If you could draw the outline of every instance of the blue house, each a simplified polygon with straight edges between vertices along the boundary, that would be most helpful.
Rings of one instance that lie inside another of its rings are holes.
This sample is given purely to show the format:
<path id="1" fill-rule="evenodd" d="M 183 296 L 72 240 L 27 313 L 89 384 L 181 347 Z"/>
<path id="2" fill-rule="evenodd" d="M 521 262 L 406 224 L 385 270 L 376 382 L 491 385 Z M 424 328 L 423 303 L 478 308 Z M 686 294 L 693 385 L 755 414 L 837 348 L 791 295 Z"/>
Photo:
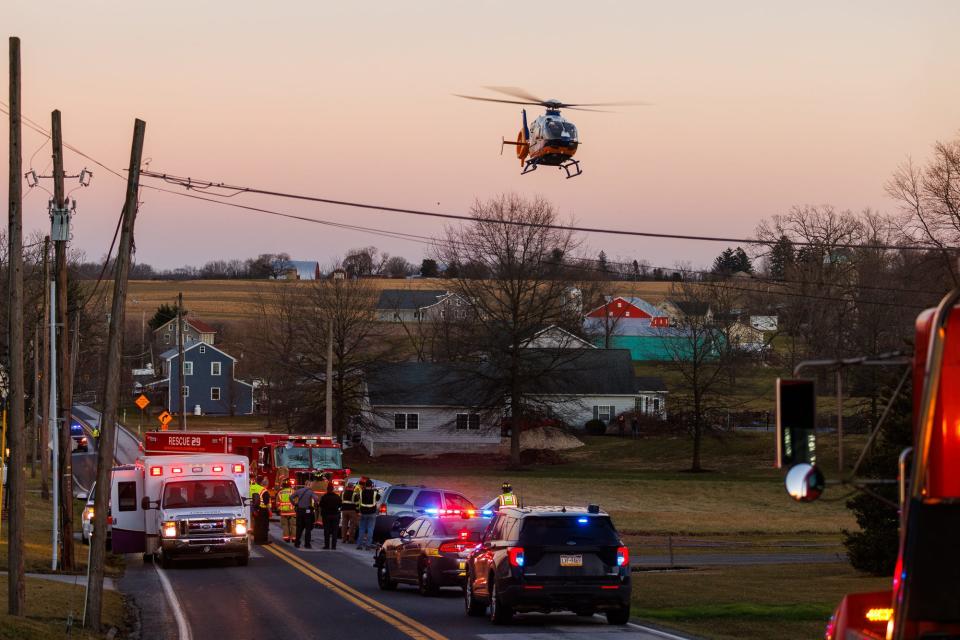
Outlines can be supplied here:
<path id="1" fill-rule="evenodd" d="M 213 345 L 202 343 L 196 343 L 184 349 L 184 377 L 186 389 L 186 405 L 188 413 L 194 413 L 199 405 L 201 414 L 218 415 L 248 415 L 253 413 L 253 386 L 235 378 L 236 359 Z M 165 403 L 165 408 L 172 413 L 180 412 L 180 399 L 178 391 L 180 367 L 178 349 L 171 349 L 160 355 L 160 374 L 163 378 L 149 385 L 160 396 L 159 401 Z"/>

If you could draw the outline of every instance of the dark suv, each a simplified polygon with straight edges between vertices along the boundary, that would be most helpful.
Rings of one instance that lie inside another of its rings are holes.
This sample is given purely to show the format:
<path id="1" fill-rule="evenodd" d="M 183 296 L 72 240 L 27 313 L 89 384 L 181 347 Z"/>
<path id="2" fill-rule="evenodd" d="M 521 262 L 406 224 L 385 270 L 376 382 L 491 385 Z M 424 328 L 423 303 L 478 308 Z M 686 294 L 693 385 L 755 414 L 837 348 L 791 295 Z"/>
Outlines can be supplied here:
<path id="1" fill-rule="evenodd" d="M 624 625 L 629 621 L 631 586 L 628 549 L 623 544 L 609 516 L 594 506 L 586 508 L 568 507 L 502 507 L 484 535 L 480 544 L 467 558 L 467 577 L 464 592 L 466 612 L 472 616 L 482 616 L 489 609 L 490 620 L 497 625 L 509 622 L 514 613 L 568 610 L 583 616 L 603 612 L 610 624 Z"/>

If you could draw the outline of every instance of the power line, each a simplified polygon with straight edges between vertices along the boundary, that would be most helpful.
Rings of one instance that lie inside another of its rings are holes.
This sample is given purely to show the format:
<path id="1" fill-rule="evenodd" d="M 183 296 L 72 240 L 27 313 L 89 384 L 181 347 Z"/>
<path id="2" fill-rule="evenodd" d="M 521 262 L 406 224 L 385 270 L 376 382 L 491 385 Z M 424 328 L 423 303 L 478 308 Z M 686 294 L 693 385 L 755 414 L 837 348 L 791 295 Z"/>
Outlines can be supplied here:
<path id="1" fill-rule="evenodd" d="M 767 245 L 771 242 L 752 239 L 738 239 L 653 233 L 636 231 L 597 229 L 560 225 L 537 224 L 478 218 L 462 215 L 422 211 L 314 197 L 197 180 L 144 170 L 140 175 L 156 178 L 191 189 L 217 189 L 234 191 L 229 194 L 210 194 L 219 197 L 232 197 L 242 193 L 250 193 L 369 209 L 462 220 L 470 222 L 484 221 L 517 226 L 664 238 L 716 241 Z M 255 212 L 322 225 L 358 231 L 380 236 L 438 246 L 441 241 L 435 238 L 390 230 L 341 223 L 221 200 L 215 198 L 180 192 L 142 183 L 140 186 L 175 195 Z M 923 293 L 939 296 L 941 292 L 881 287 L 859 284 L 845 285 L 829 283 L 780 280 L 753 278 L 752 281 L 779 287 L 792 283 L 808 286 L 844 286 L 860 289 L 904 293 Z M 797 292 L 777 291 L 776 295 L 850 303 L 851 299 Z M 833 244 L 837 248 L 851 248 L 928 250 L 927 247 L 884 245 Z M 122 174 L 65 142 L 64 146 L 122 179 Z M 675 272 L 714 275 L 710 271 L 656 266 L 651 268 Z M 883 301 L 869 301 L 865 304 L 898 307 L 926 308 L 924 305 L 905 305 Z M 605 269 L 588 267 L 582 264 L 566 263 L 562 267 L 605 273 Z M 23 118 L 34 130 L 44 135 L 49 135 L 40 125 L 25 117 Z M 725 289 L 757 293 L 756 289 L 737 287 L 723 282 Z M 608 265 L 631 266 L 629 262 L 608 261 Z M 719 283 L 701 280 L 698 284 L 717 287 Z M 818 243 L 796 241 L 793 245 L 812 246 Z M 109 261 L 109 255 L 97 283 L 98 286 Z M 599 260 L 578 257 L 578 261 L 599 262 Z M 7 107 L 1 100 L 0 105 Z"/>
<path id="2" fill-rule="evenodd" d="M 219 189 L 233 192 L 220 197 L 233 197 L 241 193 L 248 193 L 371 210 L 473 222 L 488 222 L 517 226 L 601 234 L 644 237 L 662 239 L 670 239 L 748 244 L 769 246 L 776 242 L 756 239 L 659 233 L 642 231 L 534 223 L 519 221 L 500 220 L 450 213 L 444 213 L 334 199 L 290 193 L 178 176 L 154 171 L 143 170 L 141 176 L 156 178 L 190 189 Z M 875 244 L 867 245 L 848 243 L 835 243 L 828 246 L 832 248 L 859 249 L 913 250 L 926 251 L 935 247 L 908 245 L 883 245 Z M 794 246 L 823 246 L 822 242 L 792 241 Z"/>

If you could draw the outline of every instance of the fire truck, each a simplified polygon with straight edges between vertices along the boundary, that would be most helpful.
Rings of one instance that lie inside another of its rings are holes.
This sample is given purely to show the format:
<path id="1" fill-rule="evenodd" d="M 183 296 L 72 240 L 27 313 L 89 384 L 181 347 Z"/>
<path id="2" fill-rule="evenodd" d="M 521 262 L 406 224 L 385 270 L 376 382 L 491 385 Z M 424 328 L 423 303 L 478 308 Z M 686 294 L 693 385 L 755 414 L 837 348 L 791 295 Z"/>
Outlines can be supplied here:
<path id="1" fill-rule="evenodd" d="M 900 533 L 899 552 L 890 590 L 869 593 L 847 594 L 839 604 L 827 627 L 825 640 L 960 640 L 960 305 L 960 288 L 946 295 L 936 309 L 928 309 L 917 317 L 912 368 L 914 390 L 913 425 L 914 446 L 900 455 Z M 823 487 L 822 473 L 812 464 L 802 463 L 794 466 L 787 475 L 787 489 L 797 500 L 808 500 L 819 495 Z"/>
<path id="2" fill-rule="evenodd" d="M 317 435 L 291 435 L 260 432 L 176 431 L 151 431 L 144 435 L 144 454 L 149 455 L 216 453 L 241 455 L 247 458 L 251 479 L 261 476 L 265 479 L 264 484 L 273 496 L 279 489 L 278 478 L 286 477 L 302 483 L 329 472 L 335 486 L 342 491 L 351 470 L 342 466 L 342 447 L 329 437 Z"/>

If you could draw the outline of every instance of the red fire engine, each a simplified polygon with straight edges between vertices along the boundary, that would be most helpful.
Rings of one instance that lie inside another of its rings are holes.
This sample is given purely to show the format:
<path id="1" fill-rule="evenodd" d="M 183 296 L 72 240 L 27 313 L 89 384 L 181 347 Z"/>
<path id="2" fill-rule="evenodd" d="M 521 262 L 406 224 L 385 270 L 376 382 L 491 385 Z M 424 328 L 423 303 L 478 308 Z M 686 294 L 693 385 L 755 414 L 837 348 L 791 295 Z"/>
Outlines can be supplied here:
<path id="1" fill-rule="evenodd" d="M 849 594 L 842 599 L 826 630 L 825 640 L 960 640 L 960 469 L 960 309 L 960 288 L 946 295 L 937 308 L 924 311 L 916 320 L 915 353 L 912 360 L 914 392 L 913 424 L 914 447 L 906 449 L 900 456 L 900 500 L 901 518 L 899 552 L 890 590 L 870 593 Z M 817 495 L 822 487 L 822 474 L 807 463 L 794 468 L 805 473 L 800 491 L 814 487 Z M 912 469 L 908 470 L 908 460 L 912 455 Z"/>
<path id="2" fill-rule="evenodd" d="M 175 431 L 151 431 L 144 435 L 144 454 L 151 455 L 197 453 L 219 453 L 243 455 L 248 458 L 251 478 L 262 476 L 265 480 L 265 485 L 272 494 L 279 490 L 276 478 L 284 476 L 302 481 L 307 481 L 326 473 L 331 473 L 333 483 L 342 490 L 351 471 L 343 467 L 341 446 L 329 437 L 317 435 L 291 435 L 259 432 Z"/>

